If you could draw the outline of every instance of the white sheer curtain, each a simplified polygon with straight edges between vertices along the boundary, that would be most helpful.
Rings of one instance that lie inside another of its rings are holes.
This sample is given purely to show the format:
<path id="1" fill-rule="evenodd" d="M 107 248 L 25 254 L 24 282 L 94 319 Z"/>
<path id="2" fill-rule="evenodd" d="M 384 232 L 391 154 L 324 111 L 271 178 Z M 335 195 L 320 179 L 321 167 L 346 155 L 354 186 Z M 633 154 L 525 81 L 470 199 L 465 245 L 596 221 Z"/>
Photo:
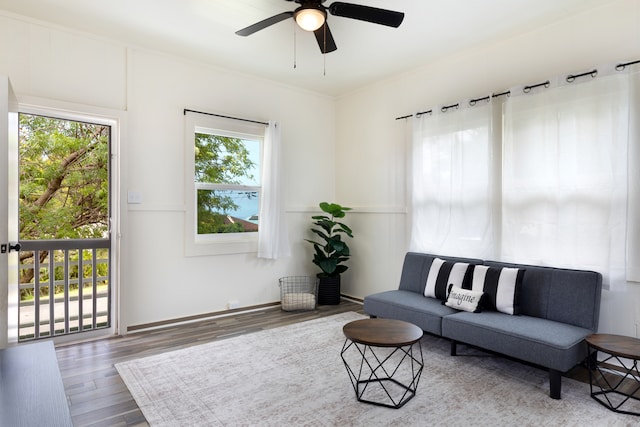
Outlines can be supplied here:
<path id="1" fill-rule="evenodd" d="M 445 112 L 437 111 L 414 118 L 411 170 L 412 220 L 410 250 L 448 255 L 492 258 L 494 237 L 492 210 L 494 192 L 491 166 L 493 157 L 492 116 L 492 103 L 482 101 L 482 105 L 458 109 L 450 108 Z"/>
<path id="2" fill-rule="evenodd" d="M 629 133 L 628 192 L 627 240 L 627 281 L 640 282 L 640 169 L 640 64 L 635 66 L 635 71 L 629 72 L 630 88 Z"/>
<path id="3" fill-rule="evenodd" d="M 270 121 L 264 137 L 263 152 L 262 185 L 261 204 L 259 215 L 258 250 L 258 258 L 276 259 L 290 256 L 290 248 L 286 221 L 282 198 L 281 187 L 281 141 L 280 124 Z"/>
<path id="4" fill-rule="evenodd" d="M 504 118 L 502 189 L 502 235 L 501 260 L 517 262 L 591 269 L 601 272 L 611 289 L 625 280 L 628 139 L 629 123 L 628 81 L 626 75 L 610 75 L 596 78 L 587 77 L 585 82 L 549 88 L 541 88 L 538 93 L 519 96 L 512 89 L 512 95 L 504 104 Z"/>

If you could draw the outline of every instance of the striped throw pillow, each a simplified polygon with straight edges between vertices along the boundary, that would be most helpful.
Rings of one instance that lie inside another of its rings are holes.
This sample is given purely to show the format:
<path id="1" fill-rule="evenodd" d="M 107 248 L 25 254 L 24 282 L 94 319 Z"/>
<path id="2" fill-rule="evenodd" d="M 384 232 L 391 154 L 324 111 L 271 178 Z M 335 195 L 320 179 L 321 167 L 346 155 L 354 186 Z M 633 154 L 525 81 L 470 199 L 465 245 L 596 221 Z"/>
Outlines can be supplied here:
<path id="1" fill-rule="evenodd" d="M 439 258 L 435 258 L 432 262 L 427 279 L 424 294 L 425 297 L 437 298 L 443 301 L 447 299 L 448 287 L 452 284 L 457 287 L 461 288 L 468 270 L 469 264 L 460 262 L 456 263 L 445 261 Z"/>
<path id="2" fill-rule="evenodd" d="M 525 270 L 516 268 L 501 268 L 476 265 L 474 268 L 471 287 L 473 291 L 480 291 L 485 293 L 485 308 L 491 310 L 496 310 L 507 314 L 514 315 L 520 314 L 520 288 Z"/>

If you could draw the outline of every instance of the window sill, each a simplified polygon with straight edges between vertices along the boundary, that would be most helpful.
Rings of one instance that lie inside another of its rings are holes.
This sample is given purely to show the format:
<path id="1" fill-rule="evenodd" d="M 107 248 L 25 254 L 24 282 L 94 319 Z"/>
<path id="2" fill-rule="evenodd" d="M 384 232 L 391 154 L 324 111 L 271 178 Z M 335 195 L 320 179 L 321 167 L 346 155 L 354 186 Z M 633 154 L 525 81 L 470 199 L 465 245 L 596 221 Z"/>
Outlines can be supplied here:
<path id="1" fill-rule="evenodd" d="M 233 254 L 256 253 L 258 249 L 258 238 L 257 233 L 251 233 L 251 236 L 237 235 L 225 235 L 202 238 L 186 242 L 185 251 L 185 256 L 189 257 L 198 256 L 223 255 Z"/>

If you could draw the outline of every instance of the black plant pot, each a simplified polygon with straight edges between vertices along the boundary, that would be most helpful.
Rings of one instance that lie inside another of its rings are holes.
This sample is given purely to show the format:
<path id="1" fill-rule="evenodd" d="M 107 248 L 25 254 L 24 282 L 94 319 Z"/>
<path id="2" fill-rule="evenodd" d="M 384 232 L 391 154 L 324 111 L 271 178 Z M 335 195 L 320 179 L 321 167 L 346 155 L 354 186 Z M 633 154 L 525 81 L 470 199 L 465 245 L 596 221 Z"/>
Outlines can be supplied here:
<path id="1" fill-rule="evenodd" d="M 322 277 L 318 276 L 319 280 L 318 289 L 318 305 L 336 305 L 340 304 L 340 276 L 332 277 Z"/>

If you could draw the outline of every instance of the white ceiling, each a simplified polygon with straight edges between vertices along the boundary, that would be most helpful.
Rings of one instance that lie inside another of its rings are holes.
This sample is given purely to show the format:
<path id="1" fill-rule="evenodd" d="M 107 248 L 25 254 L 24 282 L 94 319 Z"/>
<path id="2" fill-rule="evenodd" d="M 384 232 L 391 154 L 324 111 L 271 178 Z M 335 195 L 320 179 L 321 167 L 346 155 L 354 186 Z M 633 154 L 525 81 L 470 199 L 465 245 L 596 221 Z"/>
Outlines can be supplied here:
<path id="1" fill-rule="evenodd" d="M 328 22 L 339 50 L 322 56 L 312 34 L 296 29 L 293 20 L 286 20 L 247 37 L 235 36 L 235 31 L 276 14 L 295 9 L 297 3 L 281 0 L 0 0 L 0 10 L 21 15 L 94 34 L 138 47 L 143 47 L 188 57 L 227 69 L 330 95 L 337 96 L 462 50 L 514 36 L 615 0 L 355 0 L 354 3 L 405 12 L 404 22 L 398 29 L 329 15 Z M 330 5 L 334 0 L 327 0 L 325 6 Z"/>

